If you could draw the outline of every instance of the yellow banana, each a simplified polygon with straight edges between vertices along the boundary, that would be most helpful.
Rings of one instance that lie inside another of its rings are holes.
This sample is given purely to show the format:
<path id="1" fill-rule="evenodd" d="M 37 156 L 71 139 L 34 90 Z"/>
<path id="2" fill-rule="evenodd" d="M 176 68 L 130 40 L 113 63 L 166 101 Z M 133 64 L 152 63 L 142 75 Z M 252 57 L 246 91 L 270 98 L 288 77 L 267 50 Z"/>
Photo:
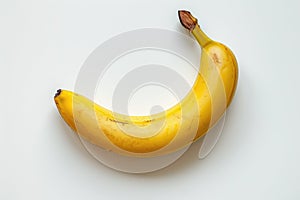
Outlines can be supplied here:
<path id="1" fill-rule="evenodd" d="M 107 150 L 126 155 L 147 157 L 161 155 L 175 151 L 189 144 L 204 135 L 217 121 L 222 115 L 231 102 L 237 85 L 238 75 L 238 69 L 237 62 L 234 55 L 229 48 L 220 43 L 211 40 L 200 28 L 196 19 L 187 11 L 179 11 L 179 17 L 182 25 L 192 33 L 200 45 L 202 49 L 200 64 L 200 71 L 191 90 L 183 100 L 173 107 L 164 112 L 148 116 L 129 116 L 115 113 L 96 104 L 92 101 L 78 94 L 64 90 L 58 90 L 54 98 L 57 107 L 62 117 L 69 126 L 83 138 L 92 143 Z"/>

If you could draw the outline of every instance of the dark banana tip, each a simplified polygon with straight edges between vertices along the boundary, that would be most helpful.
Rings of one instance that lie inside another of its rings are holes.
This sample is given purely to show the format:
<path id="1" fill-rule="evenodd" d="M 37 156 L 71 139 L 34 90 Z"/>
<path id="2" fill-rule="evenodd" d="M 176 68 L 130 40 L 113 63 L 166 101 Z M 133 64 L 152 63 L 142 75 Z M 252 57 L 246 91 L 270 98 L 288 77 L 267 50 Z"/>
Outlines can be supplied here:
<path id="1" fill-rule="evenodd" d="M 62 90 L 60 89 L 58 89 L 54 97 L 55 98 L 59 96 L 61 94 Z"/>
<path id="2" fill-rule="evenodd" d="M 192 31 L 198 23 L 196 18 L 192 16 L 192 15 L 189 11 L 183 10 L 178 10 L 178 15 L 180 22 L 182 25 L 183 26 L 190 31 Z"/>

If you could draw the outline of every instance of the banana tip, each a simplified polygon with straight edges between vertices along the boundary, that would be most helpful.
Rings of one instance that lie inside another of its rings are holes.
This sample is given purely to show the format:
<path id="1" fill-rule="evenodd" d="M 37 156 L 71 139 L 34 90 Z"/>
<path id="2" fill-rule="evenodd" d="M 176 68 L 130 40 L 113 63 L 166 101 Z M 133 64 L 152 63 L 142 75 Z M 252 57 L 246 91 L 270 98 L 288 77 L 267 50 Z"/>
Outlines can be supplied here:
<path id="1" fill-rule="evenodd" d="M 178 15 L 180 22 L 182 25 L 183 26 L 190 31 L 192 31 L 198 23 L 196 18 L 192 16 L 192 15 L 189 11 L 183 10 L 178 10 Z"/>
<path id="2" fill-rule="evenodd" d="M 61 94 L 62 90 L 60 89 L 58 89 L 54 97 L 55 98 Z"/>

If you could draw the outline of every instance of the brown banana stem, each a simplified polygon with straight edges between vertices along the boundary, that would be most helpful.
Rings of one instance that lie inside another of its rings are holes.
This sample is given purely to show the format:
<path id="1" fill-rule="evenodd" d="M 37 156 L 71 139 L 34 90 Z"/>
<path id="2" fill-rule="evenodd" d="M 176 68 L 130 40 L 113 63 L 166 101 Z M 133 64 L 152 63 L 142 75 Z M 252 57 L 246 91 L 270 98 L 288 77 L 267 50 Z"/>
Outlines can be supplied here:
<path id="1" fill-rule="evenodd" d="M 194 17 L 192 15 L 189 11 L 183 10 L 179 10 L 178 13 L 179 19 L 182 25 L 192 33 L 201 46 L 202 47 L 206 46 L 209 43 L 213 41 L 201 30 L 199 25 L 198 24 L 198 20 Z"/>

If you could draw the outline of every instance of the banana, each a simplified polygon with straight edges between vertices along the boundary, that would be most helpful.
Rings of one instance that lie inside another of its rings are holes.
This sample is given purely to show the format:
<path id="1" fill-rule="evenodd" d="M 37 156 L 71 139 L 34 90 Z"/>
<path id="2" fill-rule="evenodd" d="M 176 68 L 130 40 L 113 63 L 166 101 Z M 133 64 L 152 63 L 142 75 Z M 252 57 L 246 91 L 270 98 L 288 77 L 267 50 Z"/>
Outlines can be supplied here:
<path id="1" fill-rule="evenodd" d="M 190 91 L 182 101 L 164 112 L 159 113 L 149 116 L 129 116 L 113 112 L 97 104 L 83 96 L 66 90 L 58 90 L 54 98 L 57 107 L 60 114 L 67 124 L 77 133 L 86 140 L 93 144 L 110 151 L 125 155 L 145 157 L 158 156 L 173 152 L 190 144 L 205 134 L 218 120 L 222 116 L 226 109 L 230 104 L 235 93 L 238 79 L 238 67 L 236 59 L 231 50 L 221 43 L 211 40 L 200 28 L 197 22 L 197 19 L 192 16 L 190 12 L 182 10 L 178 12 L 181 24 L 192 33 L 202 49 L 200 64 L 200 71 Z"/>

